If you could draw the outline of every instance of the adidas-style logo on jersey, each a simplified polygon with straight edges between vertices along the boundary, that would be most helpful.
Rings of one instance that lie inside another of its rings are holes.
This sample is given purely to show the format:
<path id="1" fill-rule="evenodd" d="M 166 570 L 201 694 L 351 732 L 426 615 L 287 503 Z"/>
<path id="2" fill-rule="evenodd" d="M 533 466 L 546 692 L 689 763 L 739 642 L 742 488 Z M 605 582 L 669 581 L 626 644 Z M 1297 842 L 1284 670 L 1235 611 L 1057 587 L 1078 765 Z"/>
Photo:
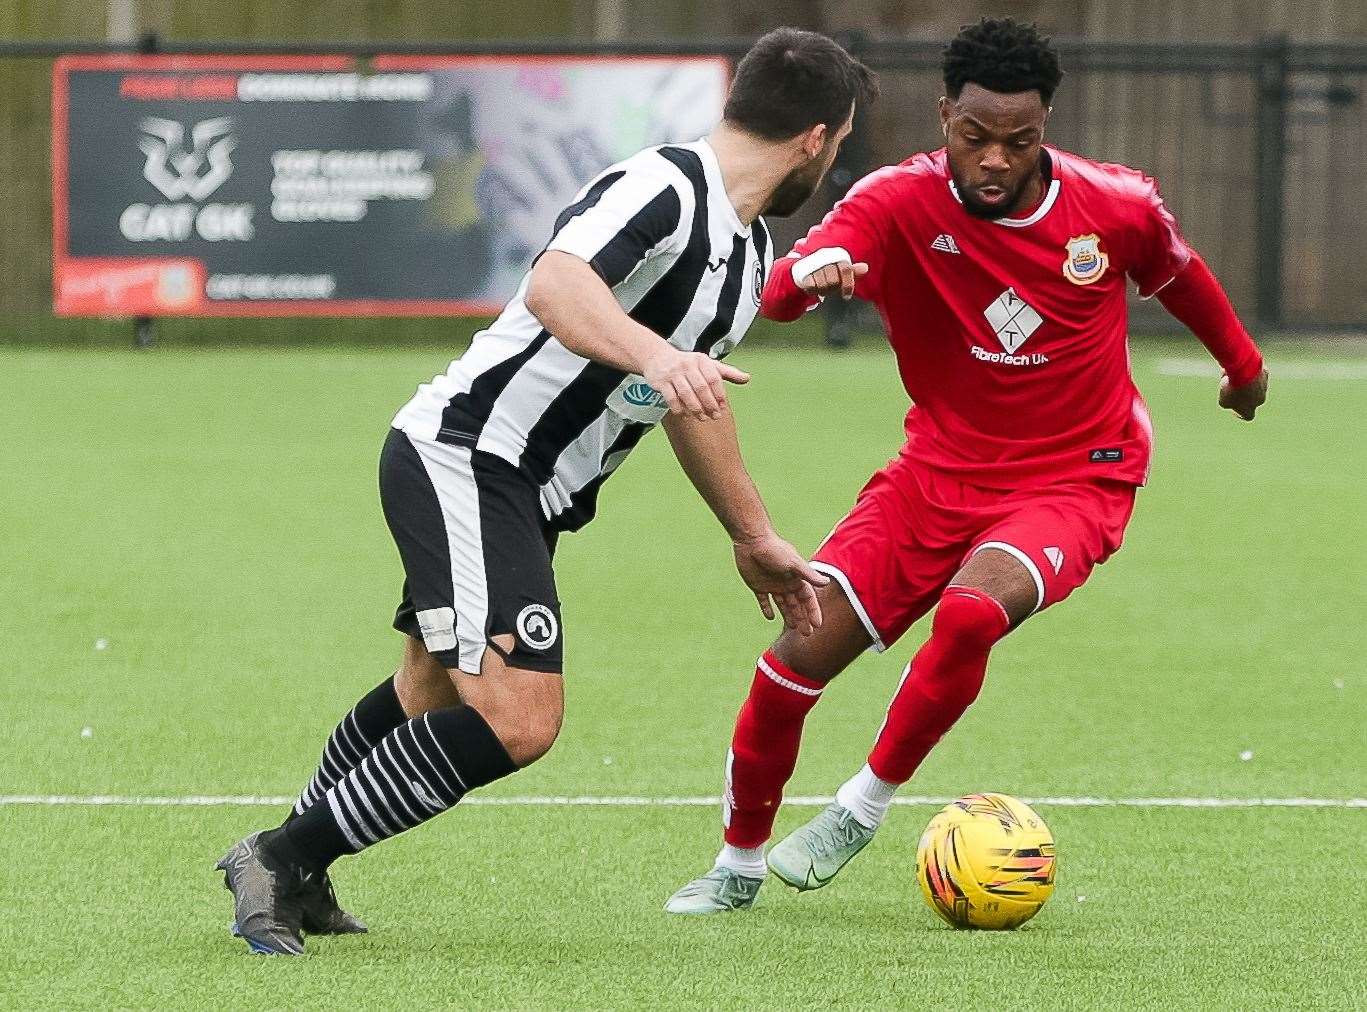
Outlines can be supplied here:
<path id="1" fill-rule="evenodd" d="M 1064 553 L 1059 547 L 1053 546 L 1043 547 L 1043 553 L 1056 574 L 1060 573 L 1064 560 Z"/>
<path id="2" fill-rule="evenodd" d="M 932 249 L 951 254 L 960 254 L 961 251 L 952 235 L 946 233 L 938 235 L 932 242 L 931 247 Z"/>

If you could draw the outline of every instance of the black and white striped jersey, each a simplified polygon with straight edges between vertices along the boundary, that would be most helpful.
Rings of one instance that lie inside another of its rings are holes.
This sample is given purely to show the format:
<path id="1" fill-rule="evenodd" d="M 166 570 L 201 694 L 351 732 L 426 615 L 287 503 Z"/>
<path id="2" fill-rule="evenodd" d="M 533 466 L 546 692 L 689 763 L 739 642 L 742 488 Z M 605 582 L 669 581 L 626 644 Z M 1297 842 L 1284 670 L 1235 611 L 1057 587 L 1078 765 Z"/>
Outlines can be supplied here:
<path id="1" fill-rule="evenodd" d="M 576 530 L 592 519 L 600 486 L 666 411 L 662 398 L 639 377 L 569 352 L 525 307 L 526 276 L 513 299 L 489 328 L 477 334 L 466 353 L 418 391 L 392 422 L 411 436 L 490 452 L 514 464 L 539 487 L 545 518 L 557 530 Z M 548 248 L 582 257 L 604 279 L 627 314 L 681 349 L 723 357 L 737 345 L 753 322 L 772 261 L 771 242 L 762 218 L 751 229 L 742 225 L 726 193 L 715 153 L 704 139 L 693 143 L 650 148 L 605 170 L 558 216 Z"/>

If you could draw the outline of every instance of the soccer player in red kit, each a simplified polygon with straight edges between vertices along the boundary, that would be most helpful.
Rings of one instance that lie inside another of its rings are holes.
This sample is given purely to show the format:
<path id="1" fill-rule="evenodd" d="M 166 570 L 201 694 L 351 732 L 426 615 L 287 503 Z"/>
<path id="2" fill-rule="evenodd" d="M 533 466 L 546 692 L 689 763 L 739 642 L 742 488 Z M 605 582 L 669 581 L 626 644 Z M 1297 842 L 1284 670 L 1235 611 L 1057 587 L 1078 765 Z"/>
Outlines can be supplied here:
<path id="1" fill-rule="evenodd" d="M 853 508 L 816 552 L 812 565 L 833 580 L 818 593 L 824 620 L 810 637 L 788 629 L 760 659 L 727 759 L 723 848 L 712 871 L 672 896 L 666 910 L 707 913 L 750 907 L 767 870 L 764 847 L 796 760 L 803 721 L 829 682 L 867 648 L 883 651 L 933 608 L 931 635 L 908 666 L 864 767 L 838 790 L 835 802 L 768 852 L 767 868 L 799 890 L 822 887 L 872 838 L 895 792 L 979 694 L 992 645 L 1036 612 L 1063 600 L 1118 548 L 1149 465 L 1152 437 L 1147 410 L 1130 375 L 1127 345 L 1127 278 L 1191 329 L 1225 369 L 1218 403 L 1250 421 L 1267 394 L 1261 355 L 1203 260 L 1185 243 L 1153 180 L 1131 168 L 1094 161 L 1043 145 L 1050 100 L 1062 76 L 1054 52 L 1032 27 L 990 18 L 963 30 L 946 50 L 940 114 L 947 146 L 871 173 L 771 271 L 761 310 L 771 320 L 793 320 L 825 298 L 859 296 L 878 307 L 912 406 L 905 420 L 906 442 L 897 457 L 869 480 Z"/>

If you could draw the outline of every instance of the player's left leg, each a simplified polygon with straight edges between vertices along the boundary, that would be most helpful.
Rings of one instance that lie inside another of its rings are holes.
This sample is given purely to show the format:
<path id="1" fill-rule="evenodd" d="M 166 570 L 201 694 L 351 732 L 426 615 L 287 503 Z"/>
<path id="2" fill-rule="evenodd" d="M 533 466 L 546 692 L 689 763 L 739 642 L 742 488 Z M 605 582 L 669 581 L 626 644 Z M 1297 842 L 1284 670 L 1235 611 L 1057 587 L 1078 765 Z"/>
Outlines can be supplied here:
<path id="1" fill-rule="evenodd" d="M 1043 608 L 1063 600 L 1118 548 L 1134 502 L 1134 488 L 1116 483 L 1087 483 L 1026 495 L 1005 497 L 998 520 L 979 533 L 963 564 L 942 593 L 933 618 L 931 636 L 908 665 L 865 766 L 838 790 L 836 807 L 872 832 L 880 825 L 898 788 L 909 779 L 930 751 L 975 700 L 983 684 L 991 649 L 1006 633 Z M 823 865 L 826 873 L 817 881 L 788 879 L 800 889 L 824 886 L 844 862 L 810 860 L 811 852 L 823 850 L 821 827 L 813 821 L 776 846 L 770 857 L 771 867 L 791 849 L 803 859 L 787 863 Z"/>
<path id="2" fill-rule="evenodd" d="M 395 727 L 315 803 L 280 829 L 254 834 L 237 844 L 220 863 L 234 896 L 239 933 L 257 953 L 300 954 L 303 950 L 299 929 L 306 900 L 339 857 L 360 851 L 422 824 L 454 806 L 470 792 L 509 775 L 546 754 L 557 736 L 563 715 L 563 692 L 559 673 L 513 667 L 504 657 L 515 656 L 510 636 L 501 653 L 487 649 L 478 675 L 453 669 L 449 674 L 465 702 L 428 711 Z"/>
<path id="3" fill-rule="evenodd" d="M 326 794 L 327 790 L 352 771 L 385 735 L 411 718 L 441 707 L 459 705 L 460 698 L 445 667 L 428 652 L 421 639 L 406 635 L 404 655 L 397 671 L 365 695 L 338 723 L 325 743 L 318 767 L 288 813 L 284 826 L 298 817 Z M 365 933 L 365 924 L 340 906 L 330 877 L 324 873 L 303 897 L 302 924 L 305 933 L 335 935 Z"/>

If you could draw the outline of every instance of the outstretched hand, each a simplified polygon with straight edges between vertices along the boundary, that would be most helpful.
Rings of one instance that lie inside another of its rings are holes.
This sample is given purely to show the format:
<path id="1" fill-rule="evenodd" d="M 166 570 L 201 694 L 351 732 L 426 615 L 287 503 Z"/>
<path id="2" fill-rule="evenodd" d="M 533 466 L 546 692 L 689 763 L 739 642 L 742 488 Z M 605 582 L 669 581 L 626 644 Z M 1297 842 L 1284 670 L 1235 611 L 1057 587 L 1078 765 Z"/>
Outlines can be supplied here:
<path id="1" fill-rule="evenodd" d="M 749 381 L 749 374 L 699 352 L 683 352 L 661 341 L 654 355 L 643 371 L 644 380 L 660 394 L 671 412 L 701 421 L 720 417 L 726 410 L 727 400 L 724 383 L 744 384 Z"/>
<path id="2" fill-rule="evenodd" d="M 822 625 L 822 615 L 815 588 L 828 584 L 830 580 L 812 568 L 801 554 L 790 544 L 772 532 L 759 538 L 735 542 L 733 546 L 737 569 L 745 583 L 755 594 L 760 608 L 766 619 L 774 619 L 776 607 L 786 626 L 807 637 Z"/>
<path id="3" fill-rule="evenodd" d="M 1265 367 L 1256 379 L 1239 386 L 1232 386 L 1227 375 L 1222 377 L 1218 402 L 1221 407 L 1232 411 L 1245 421 L 1252 421 L 1258 408 L 1266 401 L 1268 388 L 1269 376 Z"/>

